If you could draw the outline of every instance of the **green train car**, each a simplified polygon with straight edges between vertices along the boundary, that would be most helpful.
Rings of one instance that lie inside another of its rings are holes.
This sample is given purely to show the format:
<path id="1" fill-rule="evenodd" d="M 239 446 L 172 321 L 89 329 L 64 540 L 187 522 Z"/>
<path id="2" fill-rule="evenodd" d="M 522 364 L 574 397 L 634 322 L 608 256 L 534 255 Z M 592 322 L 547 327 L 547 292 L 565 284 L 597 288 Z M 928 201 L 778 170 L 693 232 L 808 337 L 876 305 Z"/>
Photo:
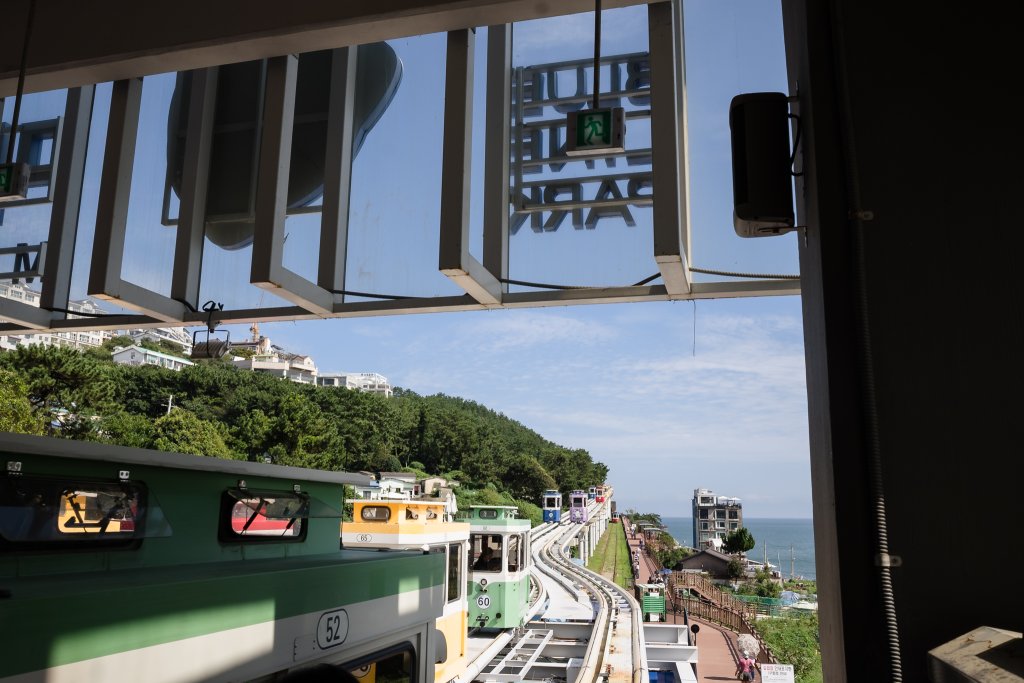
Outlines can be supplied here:
<path id="1" fill-rule="evenodd" d="M 530 520 L 516 518 L 517 507 L 511 506 L 471 506 L 470 511 L 470 550 L 469 623 L 471 627 L 486 629 L 502 629 L 519 627 L 525 623 L 529 607 L 530 583 L 529 575 L 532 565 L 530 542 Z"/>
<path id="2" fill-rule="evenodd" d="M 359 476 L 21 435 L 0 434 L 0 585 L 0 682 L 143 681 L 151 683 L 202 681 L 275 681 L 298 669 L 324 664 L 351 672 L 364 681 L 432 681 L 435 662 L 444 656 L 445 644 L 433 626 L 445 603 L 443 555 L 341 549 L 338 537 L 344 486 Z"/>

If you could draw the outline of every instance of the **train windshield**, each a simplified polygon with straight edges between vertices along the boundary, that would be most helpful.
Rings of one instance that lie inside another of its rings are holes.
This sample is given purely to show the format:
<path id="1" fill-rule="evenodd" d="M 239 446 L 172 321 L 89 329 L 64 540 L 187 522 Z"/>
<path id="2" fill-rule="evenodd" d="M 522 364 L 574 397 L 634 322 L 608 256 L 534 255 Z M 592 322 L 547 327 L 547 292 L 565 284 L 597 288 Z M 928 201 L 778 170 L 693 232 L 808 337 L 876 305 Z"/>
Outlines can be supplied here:
<path id="1" fill-rule="evenodd" d="M 471 562 L 474 571 L 495 572 L 500 572 L 502 565 L 502 554 L 504 542 L 503 536 L 499 534 L 471 534 Z"/>

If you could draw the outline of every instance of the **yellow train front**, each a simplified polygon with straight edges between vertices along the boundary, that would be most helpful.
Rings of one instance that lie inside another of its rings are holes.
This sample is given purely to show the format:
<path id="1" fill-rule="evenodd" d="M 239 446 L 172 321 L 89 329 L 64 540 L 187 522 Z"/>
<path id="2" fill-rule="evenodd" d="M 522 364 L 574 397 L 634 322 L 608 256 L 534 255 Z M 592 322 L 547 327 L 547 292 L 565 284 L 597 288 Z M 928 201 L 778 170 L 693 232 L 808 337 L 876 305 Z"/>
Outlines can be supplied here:
<path id="1" fill-rule="evenodd" d="M 470 524 L 446 520 L 445 504 L 438 500 L 358 500 L 353 503 L 353 522 L 342 522 L 342 546 L 347 549 L 367 549 L 416 550 L 444 555 L 446 569 L 443 613 L 436 621 L 436 629 L 439 633 L 434 680 L 438 683 L 446 683 L 457 677 L 467 666 L 468 603 L 467 598 L 467 564 Z"/>

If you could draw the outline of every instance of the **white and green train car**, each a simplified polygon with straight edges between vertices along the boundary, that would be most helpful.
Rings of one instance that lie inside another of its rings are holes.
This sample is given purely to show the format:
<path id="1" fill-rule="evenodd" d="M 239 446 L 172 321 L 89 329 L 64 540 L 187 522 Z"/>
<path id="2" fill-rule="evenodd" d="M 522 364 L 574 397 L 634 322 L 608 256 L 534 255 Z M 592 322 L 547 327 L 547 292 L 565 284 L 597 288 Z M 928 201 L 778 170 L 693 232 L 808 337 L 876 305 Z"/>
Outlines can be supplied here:
<path id="1" fill-rule="evenodd" d="M 471 506 L 470 511 L 470 543 L 469 622 L 471 627 L 486 629 L 502 629 L 519 627 L 525 623 L 529 607 L 531 558 L 530 545 L 530 520 L 516 518 L 517 508 L 513 506 Z"/>
<path id="2" fill-rule="evenodd" d="M 415 551 L 386 553 L 340 549 L 339 526 L 344 486 L 358 476 L 13 434 L 0 435 L 0 581 L 0 680 L 4 683 L 106 681 L 184 682 L 191 681 L 275 681 L 297 670 L 320 664 L 351 672 L 366 682 L 432 681 L 436 656 L 444 654 L 434 626 L 444 604 L 444 556 Z"/>

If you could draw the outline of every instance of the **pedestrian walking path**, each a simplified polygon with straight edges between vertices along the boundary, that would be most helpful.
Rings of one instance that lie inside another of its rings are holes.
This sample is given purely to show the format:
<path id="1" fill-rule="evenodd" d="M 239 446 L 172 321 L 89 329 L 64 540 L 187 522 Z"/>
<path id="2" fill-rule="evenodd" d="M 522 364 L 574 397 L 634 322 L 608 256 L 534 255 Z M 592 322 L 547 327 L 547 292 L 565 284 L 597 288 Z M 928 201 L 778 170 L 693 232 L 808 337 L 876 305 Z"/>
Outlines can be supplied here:
<path id="1" fill-rule="evenodd" d="M 688 623 L 699 625 L 699 630 L 694 643 L 698 648 L 697 674 L 699 682 L 724 681 L 735 681 L 738 658 L 737 633 L 719 627 L 709 622 L 691 617 Z M 639 531 L 633 536 L 631 522 L 626 518 L 622 518 L 623 530 L 626 535 L 631 557 L 639 557 L 639 562 L 634 565 L 637 569 L 635 580 L 641 583 L 652 583 L 657 577 L 657 568 L 654 562 L 646 553 L 641 551 L 642 539 Z M 682 614 L 669 613 L 666 617 L 666 623 L 683 623 L 684 619 Z"/>

